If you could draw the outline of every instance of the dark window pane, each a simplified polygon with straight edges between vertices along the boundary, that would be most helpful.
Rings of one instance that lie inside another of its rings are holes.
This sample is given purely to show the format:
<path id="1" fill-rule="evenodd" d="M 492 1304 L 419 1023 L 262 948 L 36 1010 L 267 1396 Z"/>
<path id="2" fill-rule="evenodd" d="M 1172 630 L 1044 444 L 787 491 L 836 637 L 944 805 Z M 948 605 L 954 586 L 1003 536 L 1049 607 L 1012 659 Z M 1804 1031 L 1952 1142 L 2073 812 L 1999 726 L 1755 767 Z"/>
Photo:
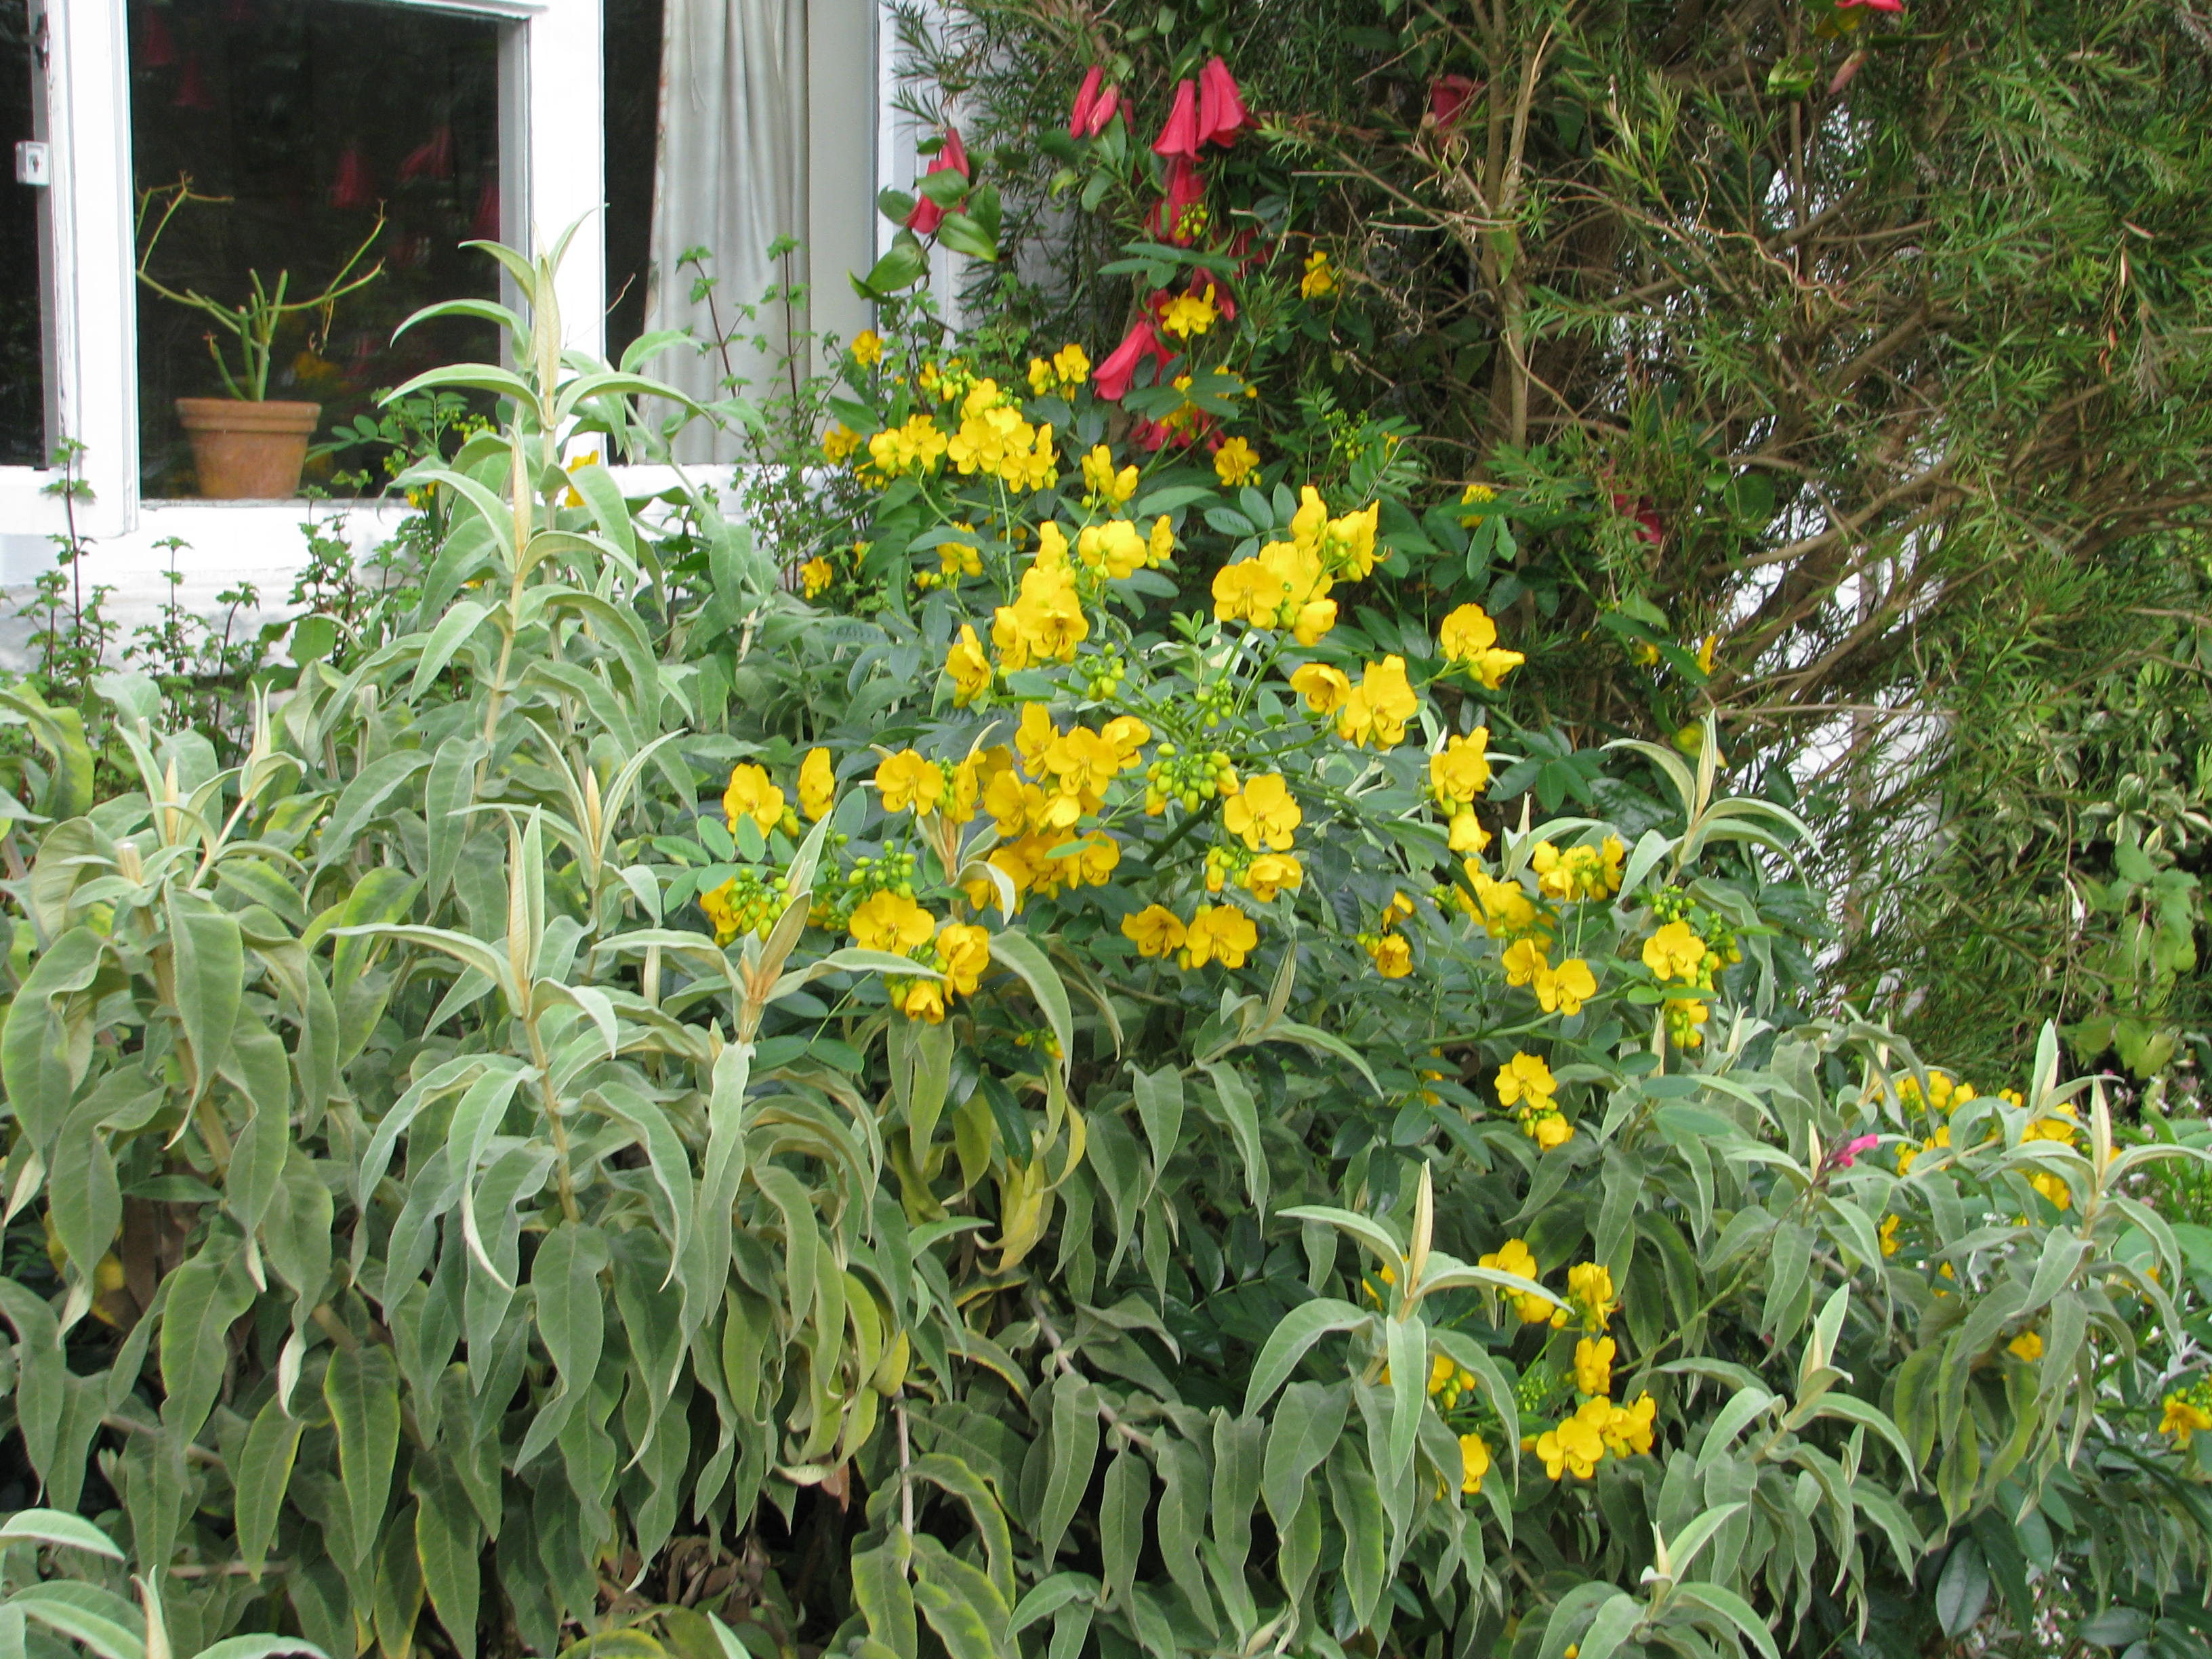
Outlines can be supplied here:
<path id="1" fill-rule="evenodd" d="M 46 461 L 46 393 L 40 248 L 41 188 L 15 183 L 14 152 L 16 143 L 32 138 L 33 70 L 28 0 L 0 0 L 0 163 L 6 166 L 0 211 L 0 465 L 37 465 Z"/>
<path id="2" fill-rule="evenodd" d="M 619 362 L 622 353 L 644 330 L 661 92 L 663 0 L 604 0 L 605 179 L 607 204 L 605 221 L 608 296 L 607 347 L 610 361 Z"/>
<path id="3" fill-rule="evenodd" d="M 222 200 L 185 204 L 160 237 L 151 273 L 173 291 L 193 289 L 234 305 L 247 294 L 254 270 L 271 287 L 287 271 L 292 299 L 319 294 L 384 215 L 386 224 L 364 264 L 381 259 L 384 275 L 325 317 L 310 312 L 289 318 L 275 339 L 266 396 L 322 404 L 319 436 L 374 407 L 374 394 L 438 363 L 495 356 L 500 343 L 491 325 L 446 320 L 392 338 L 396 325 L 427 303 L 459 296 L 498 297 L 493 262 L 459 243 L 499 234 L 500 22 L 364 0 L 131 0 L 133 166 L 141 194 L 189 179 L 193 192 Z M 149 496 L 192 494 L 192 461 L 173 405 L 178 397 L 224 396 L 226 385 L 210 354 L 209 319 L 141 287 L 139 326 L 143 485 Z M 374 465 L 379 456 L 362 449 L 336 458 L 340 469 Z M 241 365 L 234 340 L 215 331 L 235 379 Z M 327 483 L 333 460 L 310 461 L 309 483 Z"/>

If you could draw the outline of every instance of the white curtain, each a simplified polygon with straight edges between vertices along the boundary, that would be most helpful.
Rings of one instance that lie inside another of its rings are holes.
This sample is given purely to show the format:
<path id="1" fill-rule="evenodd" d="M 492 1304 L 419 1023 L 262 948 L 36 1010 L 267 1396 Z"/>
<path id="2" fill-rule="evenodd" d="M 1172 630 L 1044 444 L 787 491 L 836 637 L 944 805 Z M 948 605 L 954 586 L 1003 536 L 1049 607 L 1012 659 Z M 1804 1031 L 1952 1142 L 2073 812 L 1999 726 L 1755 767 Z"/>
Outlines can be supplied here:
<path id="1" fill-rule="evenodd" d="M 650 370 L 704 404 L 724 395 L 720 383 L 732 374 L 750 382 L 743 395 L 763 398 L 788 374 L 786 341 L 805 328 L 805 314 L 759 304 L 767 288 L 809 281 L 805 248 L 771 262 L 768 250 L 778 237 L 805 238 L 807 228 L 806 0 L 665 0 L 661 127 L 653 214 L 652 270 L 646 328 L 690 327 L 704 341 L 720 332 L 734 333 L 726 349 L 698 355 L 680 347 L 659 358 Z M 678 458 L 691 463 L 736 459 L 734 439 L 695 421 L 678 442 Z M 678 266 L 687 250 L 708 249 L 713 304 L 690 298 L 697 268 Z"/>

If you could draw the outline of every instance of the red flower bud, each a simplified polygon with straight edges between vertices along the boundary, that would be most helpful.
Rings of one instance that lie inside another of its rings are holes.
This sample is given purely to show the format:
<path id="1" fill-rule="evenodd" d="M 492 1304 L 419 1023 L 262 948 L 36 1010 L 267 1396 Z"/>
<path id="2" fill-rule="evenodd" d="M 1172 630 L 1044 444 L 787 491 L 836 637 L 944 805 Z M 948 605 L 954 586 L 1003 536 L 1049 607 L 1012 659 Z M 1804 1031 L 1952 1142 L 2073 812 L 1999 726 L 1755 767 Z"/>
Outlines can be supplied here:
<path id="1" fill-rule="evenodd" d="M 1103 131 L 1119 109 L 1121 98 L 1118 86 L 1109 86 L 1098 97 L 1091 110 L 1084 136 L 1094 138 Z"/>
<path id="2" fill-rule="evenodd" d="M 1088 70 L 1080 86 L 1073 104 L 1067 127 L 1070 137 L 1084 137 L 1099 95 L 1103 73 L 1102 66 L 1093 65 Z"/>

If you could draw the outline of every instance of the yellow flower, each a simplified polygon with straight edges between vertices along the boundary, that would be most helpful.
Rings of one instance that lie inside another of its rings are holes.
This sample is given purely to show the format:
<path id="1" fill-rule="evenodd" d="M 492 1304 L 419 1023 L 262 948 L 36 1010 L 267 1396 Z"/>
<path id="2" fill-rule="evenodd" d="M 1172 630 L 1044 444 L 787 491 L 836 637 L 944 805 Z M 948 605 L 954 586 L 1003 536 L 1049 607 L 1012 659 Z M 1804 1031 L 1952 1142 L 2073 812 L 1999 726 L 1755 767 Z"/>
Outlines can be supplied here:
<path id="1" fill-rule="evenodd" d="M 1151 562 L 1155 565 L 1164 565 L 1170 561 L 1175 549 L 1175 535 L 1172 522 L 1167 515 L 1162 514 L 1156 517 L 1147 538 L 1147 549 Z"/>
<path id="2" fill-rule="evenodd" d="M 1224 488 L 1237 488 L 1248 483 L 1258 472 L 1260 459 L 1258 453 L 1244 438 L 1238 436 L 1228 439 L 1214 454 L 1213 464 L 1218 477 Z"/>
<path id="3" fill-rule="evenodd" d="M 1531 984 L 1539 974 L 1548 973 L 1549 966 L 1544 942 L 1534 936 L 1516 940 L 1501 953 L 1501 963 L 1505 971 L 1509 988 Z"/>
<path id="4" fill-rule="evenodd" d="M 1608 1268 L 1596 1262 L 1583 1262 L 1570 1266 L 1568 1279 L 1568 1299 L 1581 1309 L 1586 1328 L 1593 1331 L 1603 1330 L 1617 1304 L 1614 1285 Z"/>
<path id="5" fill-rule="evenodd" d="M 957 637 L 949 647 L 945 665 L 954 681 L 956 706 L 965 707 L 989 689 L 993 678 L 992 667 L 972 625 L 963 624 Z"/>
<path id="6" fill-rule="evenodd" d="M 1048 562 L 1042 554 L 1024 574 L 1015 604 L 995 610 L 992 632 L 993 643 L 1004 666 L 1012 672 L 1026 667 L 1034 660 L 1073 660 L 1079 645 L 1091 631 L 1071 574 L 1062 562 Z"/>
<path id="7" fill-rule="evenodd" d="M 1500 880 L 1488 875 L 1470 859 L 1462 866 L 1474 897 L 1474 911 L 1490 937 L 1512 939 L 1533 933 L 1548 938 L 1549 930 L 1535 904 L 1517 882 Z"/>
<path id="8" fill-rule="evenodd" d="M 1495 623 L 1480 605 L 1467 603 L 1449 614 L 1439 627 L 1439 647 L 1449 661 L 1467 670 L 1473 679 L 1487 689 L 1498 690 L 1505 675 L 1525 661 L 1524 653 L 1497 648 Z"/>
<path id="9" fill-rule="evenodd" d="M 810 821 L 817 821 L 830 811 L 835 800 L 836 778 L 830 752 L 825 747 L 811 748 L 802 763 L 797 781 L 800 809 Z"/>
<path id="10" fill-rule="evenodd" d="M 949 922 L 939 931 L 936 944 L 937 964 L 945 976 L 945 984 L 949 990 L 963 996 L 972 996 L 990 962 L 989 933 L 984 927 Z"/>
<path id="11" fill-rule="evenodd" d="M 1496 500 L 1496 491 L 1487 485 L 1478 482 L 1468 485 L 1463 491 L 1461 502 L 1462 506 L 1486 506 Z M 1480 524 L 1485 515 L 1479 513 L 1462 515 L 1461 522 L 1463 526 L 1471 528 Z"/>
<path id="12" fill-rule="evenodd" d="M 1054 354 L 1052 362 L 1054 371 L 1062 386 L 1068 387 L 1081 386 L 1089 380 L 1092 366 L 1083 347 L 1078 343 L 1068 343 Z"/>
<path id="13" fill-rule="evenodd" d="M 1540 1057 L 1518 1051 L 1497 1073 L 1494 1082 L 1500 1103 L 1510 1107 L 1524 1099 L 1539 1107 L 1548 1108 L 1556 1091 L 1556 1082 L 1546 1062 Z"/>
<path id="14" fill-rule="evenodd" d="M 1668 1037 L 1679 1048 L 1688 1049 L 1703 1046 L 1703 1036 L 1699 1029 L 1709 1020 L 1710 1010 L 1705 1001 L 1692 999 L 1670 999 L 1664 1006 L 1664 1016 Z"/>
<path id="15" fill-rule="evenodd" d="M 1678 980 L 1686 984 L 1695 984 L 1699 977 L 1707 948 L 1705 940 L 1685 921 L 1678 920 L 1663 924 L 1642 946 L 1642 960 L 1661 981 Z"/>
<path id="16" fill-rule="evenodd" d="M 820 444 L 825 457 L 832 465 L 843 464 L 859 447 L 861 441 L 860 435 L 840 422 L 833 422 L 823 435 Z"/>
<path id="17" fill-rule="evenodd" d="M 1647 1391 L 1627 1408 L 1607 1405 L 1601 1432 L 1608 1449 L 1617 1456 L 1633 1453 L 1648 1454 L 1652 1450 L 1656 1401 Z"/>
<path id="18" fill-rule="evenodd" d="M 1124 504 L 1133 495 L 1139 483 L 1139 468 L 1133 464 L 1115 471 L 1110 450 L 1103 443 L 1094 447 L 1083 459 L 1081 467 L 1086 494 L 1101 501 L 1117 506 Z"/>
<path id="19" fill-rule="evenodd" d="M 1489 845 L 1491 837 L 1472 810 L 1463 810 L 1452 814 L 1449 826 L 1449 849 L 1455 854 L 1480 853 Z"/>
<path id="20" fill-rule="evenodd" d="M 1387 980 L 1407 977 L 1413 969 L 1410 942 L 1399 934 L 1392 933 L 1374 937 L 1366 941 L 1366 945 L 1377 973 Z"/>
<path id="21" fill-rule="evenodd" d="M 1886 1256 L 1893 1255 L 1899 1248 L 1896 1235 L 1902 1217 L 1893 1213 L 1885 1218 L 1880 1229 L 1880 1244 L 1882 1254 Z"/>
<path id="22" fill-rule="evenodd" d="M 1459 1436 L 1462 1469 L 1462 1492 L 1468 1494 L 1478 1493 L 1492 1463 L 1491 1455 L 1485 1441 L 1479 1434 L 1468 1433 Z"/>
<path id="23" fill-rule="evenodd" d="M 783 819 L 785 806 L 784 793 L 771 783 L 765 770 L 757 764 L 741 763 L 732 769 L 723 800 L 726 818 L 732 833 L 740 819 L 750 817 L 763 836 L 772 831 Z"/>
<path id="24" fill-rule="evenodd" d="M 1540 1005 L 1547 1012 L 1555 1012 L 1570 1018 L 1580 1013 L 1583 1003 L 1597 993 L 1595 976 L 1586 962 L 1579 958 L 1567 958 L 1556 968 L 1536 975 L 1533 986 Z"/>
<path id="25" fill-rule="evenodd" d="M 1696 660 L 1701 672 L 1709 676 L 1713 672 L 1714 653 L 1718 643 L 1718 635 L 1708 635 L 1704 639 L 1695 653 Z"/>
<path id="26" fill-rule="evenodd" d="M 1150 544 L 1130 520 L 1116 518 L 1106 523 L 1086 527 L 1080 532 L 1076 541 L 1076 555 L 1086 568 L 1113 580 L 1124 580 L 1150 562 Z"/>
<path id="27" fill-rule="evenodd" d="M 1575 1130 L 1556 1109 L 1534 1113 L 1522 1120 L 1522 1133 L 1537 1144 L 1540 1152 L 1547 1152 L 1557 1149 L 1572 1138 Z"/>
<path id="28" fill-rule="evenodd" d="M 1126 915 L 1121 921 L 1121 933 L 1136 945 L 1141 957 L 1163 957 L 1182 947 L 1188 932 L 1180 919 L 1164 907 L 1155 902 L 1141 911 Z"/>
<path id="29" fill-rule="evenodd" d="M 2031 1328 L 2020 1333 L 2008 1345 L 2008 1351 L 2021 1360 L 2032 1364 L 2041 1358 L 2044 1349 L 2043 1341 L 2039 1333 Z"/>
<path id="30" fill-rule="evenodd" d="M 1042 397 L 1053 385 L 1053 376 L 1050 365 L 1042 358 L 1033 357 L 1028 365 L 1027 376 L 1033 395 Z"/>
<path id="31" fill-rule="evenodd" d="M 1210 287 L 1203 295 L 1181 294 L 1170 300 L 1161 313 L 1161 327 L 1166 332 L 1185 340 L 1208 331 L 1217 319 L 1218 313 Z"/>
<path id="32" fill-rule="evenodd" d="M 1598 1396 L 1609 1395 L 1612 1369 L 1617 1349 L 1613 1339 L 1605 1336 L 1594 1339 L 1586 1336 L 1578 1340 L 1574 1351 L 1573 1367 L 1577 1388 L 1585 1395 Z"/>
<path id="33" fill-rule="evenodd" d="M 1310 253 L 1305 261 L 1300 284 L 1300 294 L 1303 298 L 1310 300 L 1325 296 L 1336 291 L 1337 281 L 1326 251 L 1316 249 Z"/>
<path id="34" fill-rule="evenodd" d="M 908 1018 L 934 1024 L 942 1023 L 945 1012 L 945 988 L 939 981 L 922 980 L 906 982 L 896 992 L 895 1001 Z"/>
<path id="35" fill-rule="evenodd" d="M 1304 697 L 1310 713 L 1327 716 L 1342 708 L 1352 691 L 1348 678 L 1336 668 L 1322 663 L 1308 663 L 1296 669 L 1288 678 L 1291 689 Z"/>
<path id="36" fill-rule="evenodd" d="M 1177 957 L 1184 969 L 1200 967 L 1213 960 L 1232 969 L 1243 966 L 1249 952 L 1257 945 L 1257 930 L 1251 919 L 1232 906 L 1198 906 Z"/>
<path id="37" fill-rule="evenodd" d="M 1549 1478 L 1557 1481 L 1565 1472 L 1580 1479 L 1589 1479 L 1606 1450 L 1600 1430 L 1579 1413 L 1539 1437 L 1534 1450 L 1543 1462 Z"/>
<path id="38" fill-rule="evenodd" d="M 2041 1172 L 2030 1176 L 2030 1185 L 2057 1209 L 2070 1209 L 2071 1192 L 2063 1178 L 2053 1173 Z"/>
<path id="39" fill-rule="evenodd" d="M 1534 1282 L 1541 1277 L 1539 1267 L 1524 1240 L 1510 1237 L 1497 1251 L 1480 1255 L 1477 1265 Z M 1554 1312 L 1548 1299 L 1531 1293 L 1506 1293 L 1522 1322 L 1529 1324 L 1547 1322 Z"/>
<path id="40" fill-rule="evenodd" d="M 801 581 L 803 597 L 811 599 L 831 586 L 835 579 L 835 568 L 828 561 L 817 556 L 802 563 L 797 571 Z"/>
<path id="41" fill-rule="evenodd" d="M 979 549 L 970 544 L 956 541 L 939 543 L 937 550 L 940 568 L 934 577 L 935 580 L 946 583 L 956 581 L 960 578 L 979 576 L 981 570 Z"/>
<path id="42" fill-rule="evenodd" d="M 2171 1435 L 2181 1449 L 2187 1449 L 2194 1432 L 2212 1430 L 2212 1415 L 2181 1394 L 2174 1393 L 2164 1396 L 2163 1414 L 2157 1431 Z"/>
<path id="43" fill-rule="evenodd" d="M 880 361 L 884 352 L 884 346 L 880 337 L 872 329 L 865 329 L 851 341 L 848 350 L 854 361 L 863 368 L 872 367 Z"/>
<path id="44" fill-rule="evenodd" d="M 1403 658 L 1394 654 L 1365 666 L 1361 681 L 1335 713 L 1338 733 L 1346 741 L 1362 746 L 1371 741 L 1379 748 L 1395 747 L 1404 739 L 1406 723 L 1419 712 L 1419 704 L 1407 677 Z"/>
<path id="45" fill-rule="evenodd" d="M 1303 867 L 1297 856 L 1285 853 L 1264 853 L 1253 859 L 1244 873 L 1243 881 L 1248 890 L 1261 902 L 1271 902 L 1284 888 L 1296 889 L 1303 884 Z"/>
<path id="46" fill-rule="evenodd" d="M 1469 806 L 1486 792 L 1493 775 L 1487 754 L 1488 728 L 1478 727 L 1472 733 L 1448 737 L 1444 748 L 1430 756 L 1430 789 L 1437 800 L 1449 807 Z"/>
<path id="47" fill-rule="evenodd" d="M 1303 811 L 1281 774 L 1269 774 L 1250 779 L 1238 794 L 1231 798 L 1223 810 L 1224 826 L 1255 851 L 1264 846 L 1276 852 L 1288 851 L 1292 845 L 1294 833 L 1303 821 Z"/>
<path id="48" fill-rule="evenodd" d="M 860 946 L 904 955 L 930 940 L 936 927 L 933 916 L 914 900 L 886 890 L 874 893 L 854 910 L 848 924 L 850 935 Z"/>
<path id="49" fill-rule="evenodd" d="M 946 795 L 946 780 L 943 768 L 908 748 L 890 756 L 880 763 L 874 776 L 885 812 L 895 812 L 912 807 L 918 816 L 926 816 L 936 810 Z"/>

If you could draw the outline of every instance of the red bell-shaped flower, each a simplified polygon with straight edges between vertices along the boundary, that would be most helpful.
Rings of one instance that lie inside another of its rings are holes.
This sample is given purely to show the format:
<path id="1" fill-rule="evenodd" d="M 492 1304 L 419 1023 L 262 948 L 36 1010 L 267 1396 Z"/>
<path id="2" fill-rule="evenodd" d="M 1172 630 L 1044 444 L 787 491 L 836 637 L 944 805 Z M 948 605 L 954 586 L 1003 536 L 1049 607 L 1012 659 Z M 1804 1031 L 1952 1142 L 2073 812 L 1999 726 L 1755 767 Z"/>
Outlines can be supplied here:
<path id="1" fill-rule="evenodd" d="M 1109 85 L 1098 97 L 1091 110 L 1084 136 L 1095 138 L 1103 132 L 1119 110 L 1122 97 L 1117 86 Z"/>
<path id="2" fill-rule="evenodd" d="M 434 132 L 430 138 L 409 154 L 401 163 L 398 174 L 404 182 L 422 179 L 444 179 L 450 178 L 453 169 L 454 142 L 451 125 L 441 125 Z"/>
<path id="3" fill-rule="evenodd" d="M 1148 229 L 1158 240 L 1177 246 L 1188 246 L 1195 240 L 1203 200 L 1203 185 L 1194 165 L 1187 158 L 1177 156 L 1170 162 L 1164 198 L 1153 208 L 1146 221 Z"/>
<path id="4" fill-rule="evenodd" d="M 1149 320 L 1140 319 L 1132 326 L 1123 341 L 1094 371 L 1093 386 L 1098 396 L 1109 401 L 1119 401 L 1130 390 L 1139 365 L 1148 357 L 1156 364 L 1156 375 L 1172 356 L 1160 343 Z"/>
<path id="5" fill-rule="evenodd" d="M 1196 83 L 1186 79 L 1178 83 L 1166 124 L 1152 147 L 1155 154 L 1195 162 L 1200 144 Z"/>
<path id="6" fill-rule="evenodd" d="M 1449 73 L 1437 77 L 1429 87 L 1429 102 L 1431 117 L 1439 128 L 1449 129 L 1455 125 L 1475 90 L 1475 83 L 1464 74 Z"/>
<path id="7" fill-rule="evenodd" d="M 1221 57 L 1215 56 L 1202 68 L 1199 79 L 1197 133 L 1200 143 L 1214 142 L 1228 147 L 1238 131 L 1255 125 L 1244 105 L 1237 85 Z"/>
<path id="8" fill-rule="evenodd" d="M 143 14 L 138 58 L 142 66 L 153 69 L 168 68 L 177 61 L 178 51 L 173 37 L 160 13 L 149 10 Z"/>
<path id="9" fill-rule="evenodd" d="M 1088 70 L 1079 89 L 1068 121 L 1067 131 L 1071 137 L 1086 137 L 1091 118 L 1100 95 L 1104 72 L 1101 66 L 1093 65 Z"/>
<path id="10" fill-rule="evenodd" d="M 957 128 L 948 126 L 940 149 L 926 170 L 925 177 L 948 171 L 957 172 L 964 180 L 973 179 L 969 161 Z M 945 210 L 926 196 L 918 196 L 915 206 L 904 222 L 906 227 L 921 234 L 933 234 L 941 223 Z"/>
<path id="11" fill-rule="evenodd" d="M 356 144 L 349 147 L 341 155 L 331 193 L 331 204 L 335 208 L 349 210 L 367 207 L 375 198 L 375 186 L 374 178 L 359 146 Z"/>

